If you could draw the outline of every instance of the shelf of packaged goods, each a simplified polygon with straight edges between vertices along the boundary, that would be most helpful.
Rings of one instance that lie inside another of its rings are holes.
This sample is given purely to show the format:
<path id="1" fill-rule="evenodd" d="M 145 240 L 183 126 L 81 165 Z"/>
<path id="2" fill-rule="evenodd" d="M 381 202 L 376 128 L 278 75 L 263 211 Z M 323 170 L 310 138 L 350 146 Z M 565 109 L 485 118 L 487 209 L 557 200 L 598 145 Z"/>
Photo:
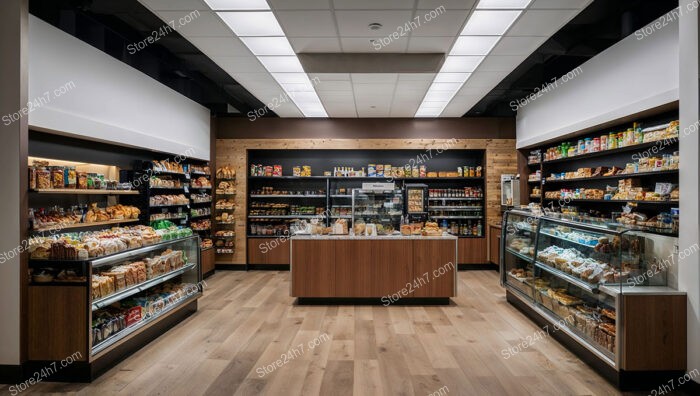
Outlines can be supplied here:
<path id="1" fill-rule="evenodd" d="M 181 268 L 159 276 L 142 283 L 128 287 L 115 293 L 105 297 L 97 299 L 92 302 L 92 311 L 108 306 L 127 297 L 146 290 L 152 287 L 165 282 L 190 270 L 196 267 L 196 264 L 190 264 Z"/>
<path id="2" fill-rule="evenodd" d="M 236 235 L 234 234 L 235 235 L 223 236 L 224 235 L 220 236 L 215 235 L 210 238 L 217 239 L 235 239 Z"/>
<path id="3" fill-rule="evenodd" d="M 608 155 L 624 152 L 642 150 L 649 148 L 656 145 L 663 144 L 664 140 L 659 140 L 657 141 L 649 142 L 638 144 L 631 145 L 613 149 L 604 150 L 568 157 L 551 160 L 547 160 L 543 161 L 543 165 L 563 162 Z M 668 140 L 673 140 L 675 139 L 678 143 L 678 137 L 673 138 L 669 136 Z"/>
<path id="4" fill-rule="evenodd" d="M 79 223 L 62 225 L 58 225 L 33 229 L 30 231 L 37 232 L 44 232 L 65 230 L 85 228 L 95 227 L 99 226 L 119 224 L 132 223 L 139 222 L 139 219 L 122 219 L 120 220 L 111 220 L 98 222 L 84 223 Z"/>
<path id="5" fill-rule="evenodd" d="M 205 201 L 197 202 L 193 201 L 189 204 L 191 205 L 194 205 L 209 204 L 213 201 L 210 200 L 209 201 Z"/>
<path id="6" fill-rule="evenodd" d="M 204 190 L 209 191 L 213 188 L 211 186 L 207 187 L 202 187 L 188 186 L 189 190 Z"/>
<path id="7" fill-rule="evenodd" d="M 429 211 L 437 210 L 448 211 L 479 211 L 483 210 L 483 206 L 457 206 L 459 207 L 451 206 L 429 206 Z"/>
<path id="8" fill-rule="evenodd" d="M 248 218 L 251 219 L 293 219 L 300 218 L 304 219 L 319 218 L 323 216 L 322 214 L 318 215 L 256 215 L 249 215 Z"/>
<path id="9" fill-rule="evenodd" d="M 44 194 L 57 194 L 80 195 L 138 195 L 141 193 L 139 191 L 131 190 L 108 190 L 96 189 L 92 190 L 86 189 L 33 189 L 28 191 L 33 193 Z"/>
<path id="10" fill-rule="evenodd" d="M 530 184 L 540 184 L 542 180 L 543 179 L 537 179 L 535 180 L 528 180 L 527 182 Z"/>
<path id="11" fill-rule="evenodd" d="M 217 255 L 218 254 L 234 254 L 235 250 L 236 249 L 218 248 L 216 250 Z"/>
<path id="12" fill-rule="evenodd" d="M 476 220 L 483 219 L 483 216 L 428 216 L 434 219 L 472 219 Z"/>
<path id="13" fill-rule="evenodd" d="M 455 201 L 453 200 L 478 201 L 482 201 L 484 197 L 429 197 L 429 200 L 433 201 L 448 200 Z"/>
<path id="14" fill-rule="evenodd" d="M 346 194 L 335 194 L 331 195 L 331 198 L 352 198 L 352 195 Z"/>
<path id="15" fill-rule="evenodd" d="M 209 214 L 195 215 L 191 215 L 189 218 L 190 220 L 195 219 L 210 217 L 211 217 L 212 214 L 210 212 Z"/>
<path id="16" fill-rule="evenodd" d="M 348 219 L 350 219 L 353 217 L 350 215 L 331 215 L 330 218 Z"/>
<path id="17" fill-rule="evenodd" d="M 610 296 L 614 297 L 616 296 L 608 292 L 608 288 L 601 289 L 598 284 L 591 284 L 585 281 L 575 277 L 560 270 L 550 266 L 537 261 L 535 264 L 536 267 L 541 269 L 580 288 L 594 294 L 602 291 Z"/>
<path id="18" fill-rule="evenodd" d="M 506 247 L 505 250 L 508 253 L 521 259 L 525 261 L 531 262 L 533 259 L 533 257 L 528 256 L 518 252 L 512 249 L 513 248 Z"/>
<path id="19" fill-rule="evenodd" d="M 250 195 L 250 198 L 326 198 L 326 195 L 281 195 L 268 194 L 264 195 Z"/>
<path id="20" fill-rule="evenodd" d="M 506 285 L 509 291 L 515 291 L 514 295 L 543 318 L 551 325 L 557 325 L 558 329 L 574 340 L 583 347 L 598 357 L 607 364 L 614 368 L 616 367 L 615 356 L 612 352 L 605 350 L 588 337 L 580 333 L 577 329 L 569 327 L 563 319 L 546 308 L 532 302 L 528 297 L 524 297 L 522 292 L 512 286 Z"/>
<path id="21" fill-rule="evenodd" d="M 204 176 L 208 177 L 212 174 L 201 172 L 194 171 L 189 173 L 192 175 L 200 176 Z"/>
<path id="22" fill-rule="evenodd" d="M 597 238 L 594 245 L 587 244 L 583 242 L 577 241 L 549 232 L 549 230 L 542 230 L 544 229 L 540 230 L 540 234 L 543 235 L 553 238 L 571 243 L 592 249 L 594 249 L 597 244 Z M 602 237 L 606 235 L 601 234 L 597 237 Z"/>
<path id="23" fill-rule="evenodd" d="M 275 180 L 279 179 L 284 180 L 299 180 L 308 179 L 312 180 L 315 179 L 320 180 L 330 178 L 327 176 L 248 176 L 248 180 L 257 180 L 255 179 L 264 180 Z M 221 180 L 223 179 L 218 179 Z"/>
<path id="24" fill-rule="evenodd" d="M 383 217 L 381 216 L 391 217 L 402 216 L 402 213 L 355 213 L 355 216 L 363 217 L 370 216 L 374 216 Z"/>
<path id="25" fill-rule="evenodd" d="M 226 208 L 222 208 L 218 207 L 214 209 L 217 211 L 235 211 L 236 207 Z"/>
<path id="26" fill-rule="evenodd" d="M 646 172 L 630 173 L 622 174 L 618 174 L 610 176 L 582 177 L 577 178 L 559 179 L 546 179 L 545 184 L 576 182 L 586 181 L 603 180 L 619 179 L 639 177 L 646 177 L 668 175 L 675 175 L 679 173 L 678 169 L 673 170 L 654 171 Z"/>
<path id="27" fill-rule="evenodd" d="M 678 205 L 680 201 L 658 201 L 636 200 L 622 200 L 616 199 L 612 200 L 592 199 L 581 199 L 559 198 L 544 198 L 545 201 L 565 201 L 566 203 L 573 202 L 579 202 L 586 203 L 584 202 L 599 203 L 618 203 L 616 204 L 625 203 L 649 204 L 652 205 Z"/>
<path id="28" fill-rule="evenodd" d="M 93 347 L 91 351 L 92 359 L 96 359 L 98 355 L 114 346 L 121 341 L 125 341 L 140 330 L 162 319 L 188 303 L 198 299 L 203 295 L 199 292 L 186 297 L 168 306 L 162 310 L 156 315 L 141 321 L 111 336 Z"/>
<path id="29" fill-rule="evenodd" d="M 397 180 L 414 181 L 424 181 L 428 182 L 433 181 L 450 181 L 473 180 L 483 180 L 483 177 L 462 177 L 456 176 L 458 177 L 422 177 L 414 178 L 416 177 L 404 178 L 396 178 Z"/>

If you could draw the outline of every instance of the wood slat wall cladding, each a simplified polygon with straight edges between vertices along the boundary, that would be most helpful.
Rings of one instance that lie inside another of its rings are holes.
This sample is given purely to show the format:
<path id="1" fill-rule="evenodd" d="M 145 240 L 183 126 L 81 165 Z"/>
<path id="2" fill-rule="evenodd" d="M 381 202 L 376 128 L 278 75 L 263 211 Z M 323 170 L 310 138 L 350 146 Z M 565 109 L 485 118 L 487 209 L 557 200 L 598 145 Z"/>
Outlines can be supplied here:
<path id="1" fill-rule="evenodd" d="M 270 149 L 320 149 L 348 149 L 365 150 L 388 149 L 394 150 L 405 149 L 426 149 L 443 147 L 450 139 L 361 139 L 216 139 L 216 162 L 218 166 L 230 165 L 234 167 L 237 175 L 236 215 L 236 250 L 229 264 L 246 264 L 246 237 L 247 225 L 246 218 L 247 196 L 247 150 Z M 450 149 L 486 149 L 486 163 L 484 167 L 486 174 L 486 216 L 488 224 L 500 223 L 500 175 L 504 173 L 517 173 L 517 160 L 515 146 L 515 139 L 457 139 L 455 144 L 450 143 Z"/>

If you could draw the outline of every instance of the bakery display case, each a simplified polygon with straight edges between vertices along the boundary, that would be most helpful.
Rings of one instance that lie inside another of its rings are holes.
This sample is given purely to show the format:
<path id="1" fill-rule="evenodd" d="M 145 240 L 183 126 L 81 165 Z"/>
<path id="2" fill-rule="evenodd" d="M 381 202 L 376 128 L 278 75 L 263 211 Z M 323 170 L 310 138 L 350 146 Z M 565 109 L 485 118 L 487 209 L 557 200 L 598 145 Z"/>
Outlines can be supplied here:
<path id="1" fill-rule="evenodd" d="M 197 309 L 197 300 L 202 294 L 199 236 L 180 237 L 175 234 L 171 240 L 163 236 L 147 240 L 135 236 L 127 242 L 133 244 L 125 250 L 82 258 L 67 259 L 61 256 L 29 260 L 30 280 L 28 298 L 28 358 L 32 361 L 53 361 L 79 350 L 84 358 L 72 373 L 75 379 L 90 379 L 132 350 L 139 348 Z M 71 335 L 57 338 L 55 334 Z"/>
<path id="2" fill-rule="evenodd" d="M 532 317 L 537 323 L 557 328 L 556 337 L 611 380 L 621 385 L 649 369 L 662 373 L 681 372 L 685 367 L 685 358 L 681 355 L 665 361 L 654 361 L 654 354 L 668 355 L 667 349 L 679 350 L 685 347 L 685 326 L 674 326 L 675 320 L 682 320 L 686 302 L 685 294 L 666 285 L 668 267 L 658 265 L 658 257 L 673 256 L 673 243 L 662 243 L 657 236 L 604 222 L 580 222 L 559 214 L 550 215 L 519 210 L 505 212 L 502 232 L 501 255 L 502 284 L 506 289 L 507 300 Z M 645 351 L 637 350 L 642 339 L 645 343 Z"/>
<path id="3" fill-rule="evenodd" d="M 503 220 L 503 235 L 501 239 L 503 245 L 501 255 L 503 261 L 504 269 L 501 273 L 501 284 L 506 284 L 521 293 L 531 298 L 533 297 L 533 266 L 532 261 L 534 256 L 535 242 L 538 220 L 538 218 L 531 213 L 526 211 L 514 211 L 505 212 Z"/>
<path id="4" fill-rule="evenodd" d="M 358 228 L 364 228 L 364 233 L 368 235 L 391 235 L 399 232 L 403 214 L 403 192 L 400 190 L 384 190 L 352 189 L 352 216 L 353 226 L 357 234 Z"/>

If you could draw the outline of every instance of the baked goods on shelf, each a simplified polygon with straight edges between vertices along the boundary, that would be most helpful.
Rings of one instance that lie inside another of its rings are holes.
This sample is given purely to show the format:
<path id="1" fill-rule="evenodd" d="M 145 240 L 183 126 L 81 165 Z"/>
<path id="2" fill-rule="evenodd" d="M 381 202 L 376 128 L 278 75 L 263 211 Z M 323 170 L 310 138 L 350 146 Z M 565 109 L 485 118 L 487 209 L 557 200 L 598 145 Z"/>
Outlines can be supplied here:
<path id="1" fill-rule="evenodd" d="M 234 179 L 236 175 L 236 173 L 234 168 L 228 165 L 225 166 L 217 168 L 216 174 L 216 178 L 219 179 Z"/>
<path id="2" fill-rule="evenodd" d="M 205 165 L 198 165 L 190 164 L 188 167 L 188 171 L 191 173 L 197 174 L 201 174 L 210 175 L 210 167 Z"/>
<path id="3" fill-rule="evenodd" d="M 173 162 L 166 160 L 161 161 L 154 160 L 152 163 L 153 170 L 159 172 L 167 172 L 180 173 L 184 173 L 184 169 L 182 164 L 178 162 Z"/>
<path id="4" fill-rule="evenodd" d="M 216 201 L 215 208 L 218 209 L 234 209 L 235 205 L 235 201 L 228 199 L 220 199 Z"/>
<path id="5" fill-rule="evenodd" d="M 208 178 L 204 177 L 205 176 L 201 176 L 191 180 L 190 185 L 191 188 L 211 188 L 211 183 Z"/>
<path id="6" fill-rule="evenodd" d="M 201 240 L 200 247 L 202 250 L 212 248 L 213 246 L 213 240 L 209 238 L 204 238 Z"/>
<path id="7" fill-rule="evenodd" d="M 215 220 L 217 223 L 224 224 L 234 224 L 235 222 L 234 214 L 231 212 L 221 212 L 216 215 Z"/>
<path id="8" fill-rule="evenodd" d="M 149 204 L 151 207 L 166 206 L 181 205 L 185 205 L 189 204 L 189 199 L 183 194 L 179 194 L 177 195 L 154 195 L 149 198 Z"/>
<path id="9" fill-rule="evenodd" d="M 211 229 L 211 220 L 209 219 L 205 219 L 201 220 L 193 221 L 190 223 L 190 227 L 194 230 L 198 231 L 202 231 Z"/>
<path id="10" fill-rule="evenodd" d="M 191 202 L 196 204 L 203 203 L 207 203 L 211 202 L 212 198 L 209 194 L 205 193 L 201 193 L 197 194 L 192 193 L 191 195 L 190 193 L 190 198 Z"/>
<path id="11" fill-rule="evenodd" d="M 125 250 L 154 244 L 159 242 L 163 239 L 153 228 L 139 225 L 132 227 L 113 228 L 108 230 L 58 235 L 50 237 L 40 237 L 32 238 L 29 242 L 30 259 L 77 260 L 83 260 L 115 253 Z"/>
<path id="12" fill-rule="evenodd" d="M 235 194 L 235 183 L 227 181 L 219 181 L 217 185 L 216 192 L 216 194 Z"/>
<path id="13" fill-rule="evenodd" d="M 235 231 L 229 230 L 218 230 L 220 231 L 216 231 L 215 236 L 220 237 L 231 237 L 235 236 Z"/>
<path id="14" fill-rule="evenodd" d="M 444 233 L 443 232 L 439 227 L 437 222 L 426 222 L 422 232 L 423 237 L 424 236 L 440 236 Z"/>
<path id="15" fill-rule="evenodd" d="M 158 176 L 151 176 L 150 181 L 150 188 L 182 188 L 183 186 L 181 181 L 178 177 Z"/>

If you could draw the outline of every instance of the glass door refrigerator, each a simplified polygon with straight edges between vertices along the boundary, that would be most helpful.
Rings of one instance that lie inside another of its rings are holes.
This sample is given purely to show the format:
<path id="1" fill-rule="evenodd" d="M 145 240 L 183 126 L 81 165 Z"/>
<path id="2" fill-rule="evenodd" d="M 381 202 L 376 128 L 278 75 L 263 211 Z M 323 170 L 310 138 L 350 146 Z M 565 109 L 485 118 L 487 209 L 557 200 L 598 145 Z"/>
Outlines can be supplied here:
<path id="1" fill-rule="evenodd" d="M 428 186 L 425 184 L 405 184 L 405 211 L 407 219 L 410 223 L 415 223 L 419 222 L 423 223 L 427 221 L 428 217 Z"/>

